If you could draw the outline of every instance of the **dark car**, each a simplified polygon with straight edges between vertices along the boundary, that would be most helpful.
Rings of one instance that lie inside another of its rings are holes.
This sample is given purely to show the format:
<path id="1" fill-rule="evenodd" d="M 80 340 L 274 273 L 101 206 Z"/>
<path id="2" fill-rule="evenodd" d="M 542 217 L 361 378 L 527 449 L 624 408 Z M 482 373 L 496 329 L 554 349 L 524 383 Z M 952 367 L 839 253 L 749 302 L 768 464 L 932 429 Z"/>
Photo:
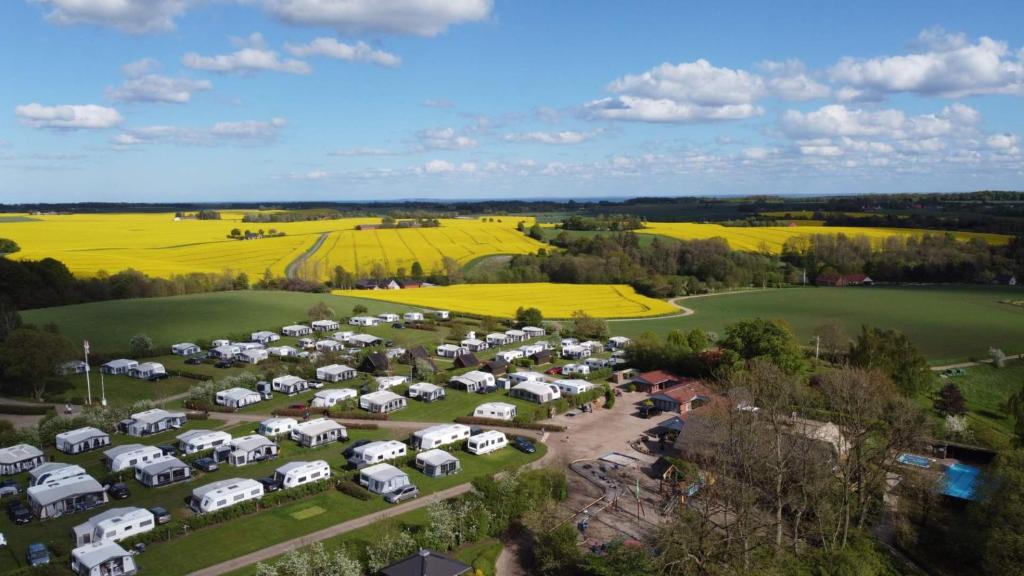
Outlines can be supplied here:
<path id="1" fill-rule="evenodd" d="M 6 480 L 0 481 L 0 498 L 9 496 L 16 495 L 20 492 L 20 488 L 15 480 L 8 479 Z"/>
<path id="2" fill-rule="evenodd" d="M 178 450 L 175 446 L 171 445 L 157 445 L 156 447 L 162 451 L 163 455 L 168 456 L 173 456 L 177 454 Z"/>
<path id="3" fill-rule="evenodd" d="M 482 433 L 484 431 L 481 427 L 475 426 L 471 426 L 470 429 L 470 434 L 471 436 L 475 436 Z"/>
<path id="4" fill-rule="evenodd" d="M 215 368 L 221 369 L 225 369 L 230 368 L 233 366 L 233 362 L 226 360 L 222 360 L 214 364 Z"/>
<path id="5" fill-rule="evenodd" d="M 159 373 L 151 375 L 147 379 L 148 381 L 153 382 L 164 380 L 170 378 L 170 375 L 167 373 Z"/>
<path id="6" fill-rule="evenodd" d="M 218 470 L 219 467 L 216 461 L 211 458 L 206 457 L 197 459 L 193 464 L 193 467 L 201 471 L 206 472 L 212 472 Z"/>
<path id="7" fill-rule="evenodd" d="M 531 454 L 536 452 L 536 448 L 534 444 L 525 438 L 521 436 L 516 436 L 513 441 L 513 445 L 519 450 L 525 453 Z"/>
<path id="8" fill-rule="evenodd" d="M 29 565 L 34 567 L 35 566 L 45 565 L 50 563 L 50 553 L 46 546 L 42 543 L 37 542 L 29 545 L 27 551 L 26 558 Z"/>
<path id="9" fill-rule="evenodd" d="M 10 519 L 16 524 L 26 524 L 30 522 L 32 518 L 32 515 L 28 508 L 20 501 L 14 501 L 7 505 L 7 513 Z"/>
<path id="10" fill-rule="evenodd" d="M 197 357 L 193 357 L 185 360 L 185 364 L 190 365 L 199 365 L 203 363 L 203 362 L 202 358 Z"/>
<path id="11" fill-rule="evenodd" d="M 115 499 L 127 499 L 130 495 L 130 491 L 128 487 L 125 483 L 121 482 L 117 482 L 110 485 L 108 489 L 108 493 Z"/>
<path id="12" fill-rule="evenodd" d="M 266 493 L 275 492 L 281 488 L 281 482 L 276 479 L 272 477 L 257 478 L 258 482 L 263 485 L 264 491 Z"/>
<path id="13" fill-rule="evenodd" d="M 413 485 L 406 485 L 389 493 L 384 496 L 385 501 L 394 504 L 409 499 L 413 499 L 419 497 L 419 491 L 417 487 Z"/>
<path id="14" fill-rule="evenodd" d="M 392 326 L 392 328 L 397 329 L 403 329 L 404 327 L 405 326 L 401 323 L 393 323 Z"/>
<path id="15" fill-rule="evenodd" d="M 355 442 L 350 446 L 344 450 L 342 454 L 346 459 L 351 458 L 354 454 L 354 450 L 359 447 L 370 443 L 373 440 L 363 439 Z"/>
<path id="16" fill-rule="evenodd" d="M 153 507 L 149 508 L 149 512 L 153 514 L 156 524 L 159 525 L 168 523 L 172 519 L 170 512 L 166 508 L 162 507 Z"/>
<path id="17" fill-rule="evenodd" d="M 562 368 L 557 366 L 546 370 L 546 372 L 545 373 L 549 375 L 557 375 L 561 374 Z"/>

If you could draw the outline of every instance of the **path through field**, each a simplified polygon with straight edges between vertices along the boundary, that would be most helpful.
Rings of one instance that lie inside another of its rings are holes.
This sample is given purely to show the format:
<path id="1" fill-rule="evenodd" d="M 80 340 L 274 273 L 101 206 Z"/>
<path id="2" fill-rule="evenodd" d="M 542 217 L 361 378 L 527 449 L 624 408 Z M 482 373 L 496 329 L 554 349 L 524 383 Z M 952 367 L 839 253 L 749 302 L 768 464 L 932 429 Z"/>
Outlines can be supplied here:
<path id="1" fill-rule="evenodd" d="M 306 261 L 310 257 L 317 252 L 329 236 L 329 233 L 323 233 L 309 249 L 287 265 L 285 272 L 287 278 L 296 278 L 296 273 Z"/>

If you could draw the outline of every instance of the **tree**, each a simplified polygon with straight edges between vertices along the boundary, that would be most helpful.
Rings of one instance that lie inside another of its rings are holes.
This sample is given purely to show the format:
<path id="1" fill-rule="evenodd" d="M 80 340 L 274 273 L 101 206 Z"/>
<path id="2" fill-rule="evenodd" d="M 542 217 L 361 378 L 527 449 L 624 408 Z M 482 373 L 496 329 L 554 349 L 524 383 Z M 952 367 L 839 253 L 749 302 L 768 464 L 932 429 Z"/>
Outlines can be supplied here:
<path id="1" fill-rule="evenodd" d="M 1006 355 L 1001 349 L 995 348 L 989 348 L 989 354 L 992 360 L 992 363 L 995 368 L 1004 368 L 1006 364 Z"/>
<path id="2" fill-rule="evenodd" d="M 307 312 L 308 317 L 312 320 L 317 320 L 334 319 L 336 315 L 334 310 L 323 301 L 319 301 L 310 308 Z"/>
<path id="3" fill-rule="evenodd" d="M 1024 559 L 1024 511 L 1024 449 L 1000 453 L 994 468 L 993 478 L 985 483 L 992 490 L 980 499 L 980 504 L 975 507 L 969 523 L 969 532 L 979 535 L 978 553 L 981 565 L 978 573 L 996 576 L 1019 575 Z"/>
<path id="4" fill-rule="evenodd" d="M 368 312 L 368 308 L 362 304 L 356 304 L 352 310 L 352 315 L 355 316 L 366 314 Z"/>
<path id="5" fill-rule="evenodd" d="M 233 288 L 236 290 L 247 290 L 249 287 L 249 277 L 245 272 L 241 272 L 234 278 L 233 283 Z"/>
<path id="6" fill-rule="evenodd" d="M 806 371 L 807 363 L 799 344 L 788 325 L 780 320 L 757 319 L 738 322 L 727 327 L 725 336 L 719 344 L 722 349 L 732 351 L 745 360 L 760 358 L 767 359 L 788 374 L 797 374 Z"/>
<path id="7" fill-rule="evenodd" d="M 528 234 L 529 237 L 535 240 L 540 241 L 544 241 L 544 230 L 539 224 L 535 224 L 530 227 Z"/>
<path id="8" fill-rule="evenodd" d="M 378 282 L 383 280 L 387 278 L 388 274 L 386 266 L 381 262 L 377 261 L 372 264 L 370 273 L 370 277 Z"/>
<path id="9" fill-rule="evenodd" d="M 822 355 L 827 359 L 834 362 L 837 361 L 848 352 L 851 340 L 844 326 L 838 322 L 829 322 L 814 329 L 814 334 L 817 339 L 817 344 Z"/>
<path id="10" fill-rule="evenodd" d="M 148 355 L 153 351 L 154 345 L 152 339 L 146 335 L 140 333 L 131 337 L 128 347 L 130 355 L 135 358 L 143 357 Z"/>
<path id="11" fill-rule="evenodd" d="M 230 237 L 234 238 L 238 238 L 242 236 L 242 231 L 238 228 L 233 228 L 230 232 Z"/>
<path id="12" fill-rule="evenodd" d="M 20 251 L 20 247 L 15 241 L 5 238 L 0 238 L 0 256 L 2 256 L 15 253 Z"/>
<path id="13" fill-rule="evenodd" d="M 256 572 L 257 576 L 362 576 L 364 571 L 359 561 L 351 556 L 343 549 L 336 550 L 332 553 L 328 553 L 321 542 L 316 542 L 307 549 L 294 549 L 290 551 L 279 561 L 272 563 L 257 563 Z"/>
<path id="14" fill-rule="evenodd" d="M 446 279 L 449 284 L 455 284 L 459 282 L 463 279 L 462 267 L 456 259 L 445 255 L 442 259 L 442 266 Z"/>
<path id="15" fill-rule="evenodd" d="M 424 271 L 422 266 L 419 261 L 414 261 L 411 266 L 410 272 L 411 278 L 418 281 L 422 279 L 424 275 Z"/>
<path id="16" fill-rule="evenodd" d="M 924 357 L 905 334 L 896 330 L 887 330 L 864 326 L 850 352 L 850 365 L 867 369 L 879 369 L 890 377 L 904 395 L 912 397 L 926 390 L 932 381 L 933 376 Z"/>
<path id="17" fill-rule="evenodd" d="M 652 556 L 647 551 L 644 547 L 626 544 L 622 539 L 615 539 L 606 546 L 603 555 L 589 554 L 583 556 L 578 573 L 585 576 L 646 576 L 657 573 Z"/>
<path id="18" fill-rule="evenodd" d="M 59 366 L 78 357 L 78 349 L 69 339 L 62 335 L 33 328 L 26 327 L 14 329 L 0 345 L 0 366 L 6 383 L 19 387 L 15 390 L 3 389 L 8 393 L 31 389 L 34 399 L 42 401 L 47 387 Z"/>
<path id="19" fill-rule="evenodd" d="M 966 404 L 966 400 L 960 388 L 955 383 L 948 383 L 940 390 L 939 395 L 934 402 L 935 409 L 943 415 L 948 416 L 961 416 L 967 412 Z"/>
<path id="20" fill-rule="evenodd" d="M 1014 429 L 1018 447 L 1024 447 L 1024 386 L 1018 392 L 1014 394 L 1008 399 L 1006 409 L 1007 414 L 1015 420 Z"/>
<path id="21" fill-rule="evenodd" d="M 355 287 L 355 277 L 352 273 L 348 271 L 342 266 L 339 265 L 334 268 L 332 276 L 332 287 L 339 289 L 349 289 Z"/>
<path id="22" fill-rule="evenodd" d="M 391 215 L 387 215 L 382 218 L 382 226 L 387 227 L 391 227 L 395 226 L 396 222 L 395 218 Z"/>
<path id="23" fill-rule="evenodd" d="M 604 320 L 592 317 L 583 310 L 578 310 L 572 313 L 573 325 L 573 332 L 580 337 L 590 339 L 602 339 L 607 337 L 608 333 L 608 328 L 607 324 Z"/>
<path id="24" fill-rule="evenodd" d="M 534 307 L 525 308 L 523 307 L 519 307 L 516 312 L 515 322 L 518 327 L 531 326 L 540 327 L 543 323 L 543 315 L 540 310 Z"/>
<path id="25" fill-rule="evenodd" d="M 22 325 L 22 320 L 18 311 L 11 300 L 6 295 L 0 295 L 0 342 L 6 339 L 7 335 L 12 331 L 18 328 Z"/>

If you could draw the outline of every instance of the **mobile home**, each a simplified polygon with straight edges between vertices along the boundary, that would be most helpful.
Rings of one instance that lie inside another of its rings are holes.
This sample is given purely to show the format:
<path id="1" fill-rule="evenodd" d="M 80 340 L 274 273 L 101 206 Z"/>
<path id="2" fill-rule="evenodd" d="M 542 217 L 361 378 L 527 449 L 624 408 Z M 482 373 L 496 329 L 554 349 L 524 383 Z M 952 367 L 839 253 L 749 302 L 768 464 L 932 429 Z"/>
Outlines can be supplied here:
<path id="1" fill-rule="evenodd" d="M 415 467 L 420 470 L 426 475 L 432 477 L 436 477 L 445 476 L 457 473 L 461 468 L 460 461 L 453 455 L 443 450 L 437 449 L 432 449 L 420 453 L 416 456 L 415 463 Z"/>
<path id="2" fill-rule="evenodd" d="M 234 387 L 216 393 L 215 398 L 216 404 L 232 408 L 238 408 L 257 403 L 261 401 L 261 397 L 259 393 L 253 390 L 239 387 Z"/>
<path id="3" fill-rule="evenodd" d="M 296 419 L 288 417 L 273 417 L 261 421 L 258 428 L 258 433 L 265 436 L 272 437 L 284 434 L 289 434 L 296 427 L 298 423 Z"/>
<path id="4" fill-rule="evenodd" d="M 53 480 L 31 487 L 26 490 L 30 506 L 34 514 L 41 519 L 54 518 L 67 514 L 92 508 L 106 503 L 107 499 L 106 491 L 93 477 L 86 474 Z"/>
<path id="5" fill-rule="evenodd" d="M 279 451 L 278 445 L 267 437 L 257 434 L 251 434 L 230 440 L 230 452 L 227 459 L 229 463 L 236 466 L 242 466 L 275 458 Z"/>
<path id="6" fill-rule="evenodd" d="M 554 381 L 554 384 L 559 388 L 561 395 L 566 397 L 575 396 L 593 389 L 594 385 L 586 380 L 574 379 L 562 379 Z"/>
<path id="7" fill-rule="evenodd" d="M 508 442 L 504 433 L 494 430 L 489 430 L 470 437 L 467 443 L 467 450 L 471 453 L 477 455 L 481 455 L 496 451 L 507 446 Z"/>
<path id="8" fill-rule="evenodd" d="M 317 368 L 316 373 L 317 380 L 328 382 L 337 382 L 352 379 L 357 376 L 357 371 L 349 366 L 337 364 L 333 364 Z"/>
<path id="9" fill-rule="evenodd" d="M 130 359 L 114 359 L 100 366 L 100 370 L 104 373 L 114 375 L 128 375 L 132 369 L 138 366 L 138 362 Z"/>
<path id="10" fill-rule="evenodd" d="M 55 437 L 56 448 L 62 452 L 69 454 L 77 454 L 101 448 L 110 445 L 111 441 L 109 434 L 95 427 L 85 427 L 57 434 Z"/>
<path id="11" fill-rule="evenodd" d="M 409 379 L 405 376 L 380 376 L 374 378 L 377 385 L 377 390 L 386 390 L 406 383 Z"/>
<path id="12" fill-rule="evenodd" d="M 136 366 L 129 370 L 129 375 L 134 378 L 141 379 L 147 379 L 151 377 L 167 373 L 163 364 L 156 362 L 144 362 L 136 365 Z"/>
<path id="13" fill-rule="evenodd" d="M 188 431 L 178 435 L 177 438 L 179 445 L 179 449 L 185 454 L 192 454 L 206 450 L 213 449 L 219 446 L 231 443 L 232 437 L 228 432 L 198 429 Z"/>
<path id="14" fill-rule="evenodd" d="M 188 420 L 184 412 L 173 412 L 161 409 L 152 409 L 138 413 L 132 414 L 130 419 L 122 423 L 127 434 L 134 436 L 143 436 L 157 433 L 172 429 L 178 428 Z"/>
<path id="15" fill-rule="evenodd" d="M 295 395 L 308 389 L 308 382 L 299 377 L 291 375 L 275 377 L 271 382 L 273 391 L 280 392 L 287 395 Z"/>
<path id="16" fill-rule="evenodd" d="M 399 322 L 401 318 L 398 314 L 392 313 L 382 313 L 377 316 L 382 322 L 389 323 L 395 323 Z"/>
<path id="17" fill-rule="evenodd" d="M 242 348 L 239 346 L 231 344 L 225 344 L 223 345 L 217 346 L 211 349 L 208 354 L 211 358 L 215 358 L 221 360 L 233 360 L 236 356 L 242 352 Z"/>
<path id="18" fill-rule="evenodd" d="M 265 330 L 251 333 L 250 340 L 264 345 L 280 340 L 280 335 L 274 332 Z"/>
<path id="19" fill-rule="evenodd" d="M 48 481 L 86 474 L 86 471 L 81 466 L 72 464 L 52 462 L 48 462 L 40 465 L 29 471 L 29 486 L 34 486 L 46 483 Z"/>
<path id="20" fill-rule="evenodd" d="M 343 347 L 342 343 L 332 339 L 324 339 L 316 342 L 315 345 L 316 350 L 320 352 L 332 353 L 340 351 Z"/>
<path id="21" fill-rule="evenodd" d="M 470 436 L 470 427 L 462 424 L 440 424 L 415 431 L 411 438 L 412 449 L 423 450 L 436 448 L 468 439 Z"/>
<path id="22" fill-rule="evenodd" d="M 424 314 L 421 312 L 407 312 L 403 314 L 403 318 L 405 322 L 418 322 L 424 320 Z"/>
<path id="23" fill-rule="evenodd" d="M 348 400 L 358 398 L 357 390 L 346 388 L 340 389 L 329 389 L 321 390 L 315 393 L 310 406 L 317 408 L 329 408 L 334 406 L 341 402 Z"/>
<path id="24" fill-rule="evenodd" d="M 503 402 L 489 402 L 477 406 L 472 415 L 477 418 L 485 418 L 509 421 L 514 420 L 518 411 L 514 404 Z"/>
<path id="25" fill-rule="evenodd" d="M 349 319 L 349 324 L 355 326 L 359 326 L 370 327 L 379 325 L 381 322 L 380 318 L 369 316 L 354 316 Z"/>
<path id="26" fill-rule="evenodd" d="M 544 328 L 532 326 L 524 326 L 521 330 L 525 335 L 527 339 L 531 339 L 537 337 L 542 337 L 546 335 L 546 331 Z"/>
<path id="27" fill-rule="evenodd" d="M 406 398 L 387 390 L 382 390 L 361 396 L 359 402 L 360 408 L 367 410 L 374 413 L 389 413 L 406 407 Z"/>
<path id="28" fill-rule="evenodd" d="M 193 343 L 178 343 L 171 346 L 171 350 L 172 354 L 182 356 L 189 356 L 201 353 L 201 348 L 197 345 Z"/>
<path id="29" fill-rule="evenodd" d="M 410 386 L 408 390 L 409 397 L 423 401 L 430 402 L 445 398 L 445 390 L 441 387 L 430 383 L 420 382 Z"/>
<path id="30" fill-rule="evenodd" d="M 192 493 L 189 505 L 196 513 L 204 513 L 217 511 L 249 500 L 260 499 L 264 494 L 263 485 L 255 480 L 238 478 L 232 478 L 218 481 L 195 488 Z"/>
<path id="31" fill-rule="evenodd" d="M 246 363 L 251 365 L 255 365 L 270 358 L 270 352 L 266 349 L 250 349 L 248 350 L 244 350 L 236 355 L 235 359 L 240 362 Z"/>
<path id="32" fill-rule="evenodd" d="M 511 388 L 509 392 L 510 396 L 542 404 L 554 400 L 561 398 L 560 389 L 554 385 L 541 382 L 527 381 L 516 385 Z"/>
<path id="33" fill-rule="evenodd" d="M 175 457 L 167 455 L 153 459 L 147 463 L 141 463 L 135 466 L 135 479 L 146 487 L 157 487 L 191 479 L 191 467 Z"/>
<path id="34" fill-rule="evenodd" d="M 298 337 L 306 336 L 312 333 L 312 330 L 309 326 L 298 324 L 283 327 L 281 331 L 285 336 Z"/>
<path id="35" fill-rule="evenodd" d="M 508 338 L 504 333 L 496 332 L 494 333 L 486 334 L 486 342 L 491 346 L 500 346 L 506 344 L 508 340 Z"/>
<path id="36" fill-rule="evenodd" d="M 316 460 L 311 462 L 295 461 L 287 463 L 277 468 L 273 477 L 281 483 L 281 487 L 285 489 L 292 488 L 332 477 L 330 467 L 326 461 L 322 460 Z"/>
<path id="37" fill-rule="evenodd" d="M 436 355 L 445 358 L 454 358 L 463 354 L 468 353 L 468 349 L 464 347 L 451 344 L 442 344 L 436 347 Z"/>
<path id="38" fill-rule="evenodd" d="M 122 548 L 119 544 L 111 542 L 96 544 L 90 544 L 72 549 L 71 570 L 78 576 L 132 576 L 138 573 L 138 569 L 134 560 L 134 556 Z"/>
<path id="39" fill-rule="evenodd" d="M 476 392 L 490 388 L 495 387 L 495 379 L 493 375 L 482 371 L 474 370 L 465 373 L 461 375 L 452 377 L 449 381 L 449 387 L 457 389 L 462 389 L 468 392 Z"/>
<path id="40" fill-rule="evenodd" d="M 135 535 L 151 531 L 155 526 L 155 519 L 153 513 L 143 508 L 133 507 L 122 507 L 107 510 L 72 528 L 76 546 L 82 546 L 88 544 L 119 541 Z"/>
<path id="41" fill-rule="evenodd" d="M 360 473 L 359 478 L 359 482 L 371 492 L 378 494 L 386 494 L 393 491 L 410 484 L 409 478 L 407 474 L 399 469 L 387 463 L 381 463 L 363 469 Z"/>
<path id="42" fill-rule="evenodd" d="M 289 436 L 303 447 L 314 447 L 333 442 L 347 440 L 347 429 L 336 421 L 325 418 L 318 418 L 298 424 L 291 431 Z"/>
<path id="43" fill-rule="evenodd" d="M 358 467 L 393 460 L 407 455 L 407 447 L 404 443 L 393 440 L 386 441 L 375 441 L 352 449 L 352 455 L 348 460 L 349 464 Z"/>
<path id="44" fill-rule="evenodd" d="M 124 470 L 135 467 L 141 464 L 150 462 L 164 455 L 163 451 L 159 448 L 155 446 L 146 446 L 139 444 L 124 444 L 109 449 L 104 452 L 104 460 L 105 464 L 110 471 L 115 473 Z"/>

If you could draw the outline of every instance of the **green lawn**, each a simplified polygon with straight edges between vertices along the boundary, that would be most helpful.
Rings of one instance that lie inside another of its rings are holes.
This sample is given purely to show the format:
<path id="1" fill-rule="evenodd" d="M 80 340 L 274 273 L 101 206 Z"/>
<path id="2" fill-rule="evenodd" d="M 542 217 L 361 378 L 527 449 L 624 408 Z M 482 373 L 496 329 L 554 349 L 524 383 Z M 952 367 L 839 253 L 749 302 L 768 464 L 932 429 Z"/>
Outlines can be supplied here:
<path id="1" fill-rule="evenodd" d="M 500 541 L 493 539 L 488 539 L 463 547 L 455 552 L 455 558 L 473 567 L 473 568 L 482 570 L 485 576 L 496 576 L 496 560 L 505 546 Z"/>
<path id="2" fill-rule="evenodd" d="M 802 342 L 809 342 L 815 327 L 834 320 L 846 326 L 851 335 L 856 335 L 862 323 L 906 332 L 932 363 L 963 361 L 971 357 L 986 357 L 990 346 L 1000 347 L 1008 354 L 1024 352 L 1024 309 L 998 302 L 1005 299 L 1021 299 L 1024 289 L 1004 287 L 879 287 L 799 288 L 751 292 L 685 299 L 680 304 L 696 311 L 693 316 L 639 321 L 610 321 L 609 325 L 611 333 L 635 337 L 648 330 L 663 335 L 674 329 L 686 330 L 701 327 L 723 335 L 726 324 L 757 317 L 785 319 L 792 327 Z"/>
<path id="3" fill-rule="evenodd" d="M 155 400 L 186 392 L 197 381 L 185 378 L 173 376 L 167 379 L 154 382 L 123 376 L 104 375 L 102 381 L 108 403 L 112 405 L 130 405 L 140 400 Z M 53 402 L 70 402 L 76 404 L 82 404 L 87 395 L 86 379 L 84 374 L 68 376 L 67 380 L 70 386 L 61 388 L 53 387 L 47 389 L 46 400 Z M 94 366 L 90 376 L 92 399 L 94 403 L 99 403 L 101 396 L 101 380 L 98 368 Z"/>
<path id="4" fill-rule="evenodd" d="M 1008 446 L 1014 437 L 1014 420 L 1003 411 L 1009 397 L 1024 388 L 1024 361 L 1017 360 L 1008 362 L 1005 368 L 998 369 L 990 365 L 981 365 L 967 368 L 965 375 L 946 378 L 936 378 L 932 391 L 920 400 L 927 409 L 932 409 L 934 399 L 941 388 L 949 383 L 954 383 L 961 389 L 967 401 L 968 415 L 967 414 L 968 428 L 975 436 L 976 443 L 998 447 Z"/>
<path id="5" fill-rule="evenodd" d="M 407 407 L 390 414 L 390 419 L 400 421 L 435 422 L 450 422 L 461 416 L 471 416 L 477 406 L 486 402 L 502 401 L 516 405 L 518 412 L 524 414 L 537 408 L 538 404 L 515 398 L 509 397 L 505 391 L 496 392 L 488 394 L 478 394 L 448 388 L 446 392 L 446 399 L 432 402 L 423 402 L 409 398 Z"/>

